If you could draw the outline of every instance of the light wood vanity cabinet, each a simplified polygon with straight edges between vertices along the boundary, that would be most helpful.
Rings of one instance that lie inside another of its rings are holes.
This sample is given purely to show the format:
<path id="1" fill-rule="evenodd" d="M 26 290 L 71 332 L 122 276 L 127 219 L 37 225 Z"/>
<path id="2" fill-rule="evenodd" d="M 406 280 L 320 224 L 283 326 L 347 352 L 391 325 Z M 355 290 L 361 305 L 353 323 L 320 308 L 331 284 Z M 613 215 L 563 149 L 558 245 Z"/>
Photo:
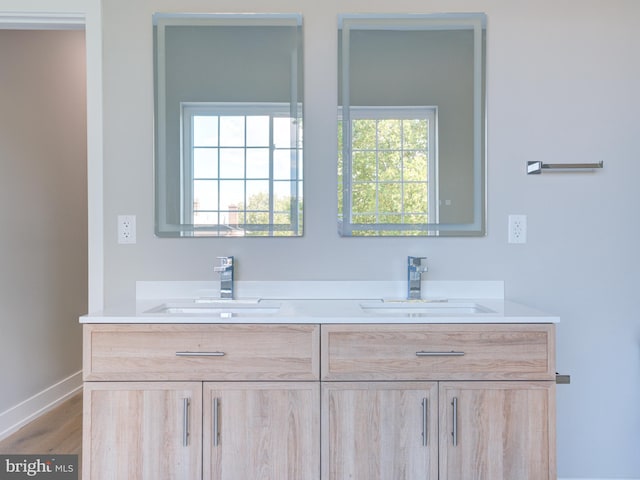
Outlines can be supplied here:
<path id="1" fill-rule="evenodd" d="M 555 480 L 555 348 L 553 324 L 497 324 L 277 325 L 273 324 L 179 325 L 113 325 L 84 324 L 85 393 L 83 478 L 92 480 L 131 478 L 141 479 L 400 480 L 475 480 Z"/>
<path id="2" fill-rule="evenodd" d="M 322 409 L 323 415 L 322 460 L 323 480 L 342 480 L 354 478 L 408 480 L 419 479 L 460 480 L 486 479 L 497 480 L 555 480 L 555 363 L 554 326 L 549 324 L 531 325 L 330 325 L 322 327 Z"/>
<path id="3" fill-rule="evenodd" d="M 185 480 L 210 479 L 222 480 L 265 479 L 317 480 L 320 472 L 319 421 L 319 325 L 99 325 L 84 325 L 84 379 L 83 479 Z"/>

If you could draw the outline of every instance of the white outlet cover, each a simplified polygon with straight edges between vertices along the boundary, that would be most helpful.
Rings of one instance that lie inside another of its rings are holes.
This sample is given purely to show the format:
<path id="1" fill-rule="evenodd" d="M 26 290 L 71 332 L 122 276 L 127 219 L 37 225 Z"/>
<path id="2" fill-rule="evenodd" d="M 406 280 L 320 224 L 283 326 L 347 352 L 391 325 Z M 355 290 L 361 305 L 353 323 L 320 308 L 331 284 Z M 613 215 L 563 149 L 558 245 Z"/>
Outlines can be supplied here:
<path id="1" fill-rule="evenodd" d="M 136 244 L 136 215 L 118 215 L 118 244 Z"/>
<path id="2" fill-rule="evenodd" d="M 513 244 L 523 244 L 527 242 L 527 215 L 512 215 L 514 214 L 508 216 L 508 243 Z"/>

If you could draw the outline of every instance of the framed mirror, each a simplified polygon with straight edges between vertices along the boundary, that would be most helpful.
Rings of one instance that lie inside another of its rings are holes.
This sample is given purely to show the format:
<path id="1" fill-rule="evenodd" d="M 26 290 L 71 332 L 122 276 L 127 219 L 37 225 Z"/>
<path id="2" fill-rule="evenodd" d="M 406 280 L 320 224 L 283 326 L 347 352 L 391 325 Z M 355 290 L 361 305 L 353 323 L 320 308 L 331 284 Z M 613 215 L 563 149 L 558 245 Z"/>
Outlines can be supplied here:
<path id="1" fill-rule="evenodd" d="M 153 16 L 154 40 L 155 136 L 155 234 L 164 237 L 189 237 L 212 236 L 222 237 L 299 236 L 303 233 L 302 102 L 303 95 L 302 50 L 302 19 L 300 15 L 277 14 L 157 14 Z"/>
<path id="2" fill-rule="evenodd" d="M 344 15 L 339 18 L 338 53 L 339 106 L 338 111 L 338 230 L 342 236 L 479 236 L 485 234 L 486 199 L 486 143 L 485 92 L 486 18 L 484 14 L 440 14 L 436 15 Z"/>

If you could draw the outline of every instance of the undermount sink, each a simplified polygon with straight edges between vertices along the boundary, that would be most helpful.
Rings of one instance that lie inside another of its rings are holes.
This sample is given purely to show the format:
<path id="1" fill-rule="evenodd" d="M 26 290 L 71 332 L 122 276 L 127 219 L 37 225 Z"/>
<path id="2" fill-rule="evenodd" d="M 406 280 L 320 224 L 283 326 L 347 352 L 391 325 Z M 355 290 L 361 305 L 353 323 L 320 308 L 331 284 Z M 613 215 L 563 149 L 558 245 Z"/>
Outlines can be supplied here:
<path id="1" fill-rule="evenodd" d="M 494 311 L 484 306 L 474 302 L 439 300 L 405 300 L 401 301 L 395 300 L 387 300 L 378 302 L 361 303 L 360 308 L 365 312 L 370 314 L 388 316 L 420 316 L 443 315 L 474 315 L 495 313 Z"/>
<path id="2" fill-rule="evenodd" d="M 263 300 L 259 298 L 245 298 L 237 299 L 229 298 L 207 297 L 199 297 L 194 300 L 194 303 L 199 304 L 227 306 L 230 305 L 246 305 L 250 306 L 259 304 Z"/>
<path id="3" fill-rule="evenodd" d="M 263 301 L 259 299 L 208 299 L 206 300 L 198 299 L 192 301 L 164 303 L 145 312 L 152 314 L 183 315 L 218 315 L 222 317 L 240 316 L 271 315 L 278 313 L 280 306 L 280 302 Z"/>

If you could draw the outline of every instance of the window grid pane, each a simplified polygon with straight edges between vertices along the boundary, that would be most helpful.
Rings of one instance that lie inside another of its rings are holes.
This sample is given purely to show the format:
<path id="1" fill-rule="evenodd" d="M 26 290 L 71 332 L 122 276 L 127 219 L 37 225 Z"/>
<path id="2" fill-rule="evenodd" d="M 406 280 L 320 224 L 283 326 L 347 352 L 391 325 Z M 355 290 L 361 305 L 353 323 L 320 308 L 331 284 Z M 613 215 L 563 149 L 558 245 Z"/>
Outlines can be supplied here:
<path id="1" fill-rule="evenodd" d="M 428 216 L 428 196 L 429 180 L 428 169 L 429 148 L 428 139 L 429 119 L 424 117 L 408 118 L 390 118 L 386 115 L 382 118 L 378 118 L 375 111 L 371 111 L 367 117 L 359 116 L 351 121 L 352 132 L 351 159 L 351 210 L 350 215 L 352 224 L 414 224 L 420 222 L 426 223 Z"/>
<path id="2" fill-rule="evenodd" d="M 191 115 L 191 144 L 193 163 L 192 180 L 193 200 L 192 217 L 194 226 L 236 229 L 239 235 L 250 235 L 260 231 L 280 231 L 288 235 L 297 234 L 301 227 L 298 216 L 292 218 L 292 213 L 301 211 L 297 204 L 301 198 L 301 176 L 299 170 L 299 132 L 291 118 L 277 114 L 257 115 L 230 115 L 199 113 Z"/>

